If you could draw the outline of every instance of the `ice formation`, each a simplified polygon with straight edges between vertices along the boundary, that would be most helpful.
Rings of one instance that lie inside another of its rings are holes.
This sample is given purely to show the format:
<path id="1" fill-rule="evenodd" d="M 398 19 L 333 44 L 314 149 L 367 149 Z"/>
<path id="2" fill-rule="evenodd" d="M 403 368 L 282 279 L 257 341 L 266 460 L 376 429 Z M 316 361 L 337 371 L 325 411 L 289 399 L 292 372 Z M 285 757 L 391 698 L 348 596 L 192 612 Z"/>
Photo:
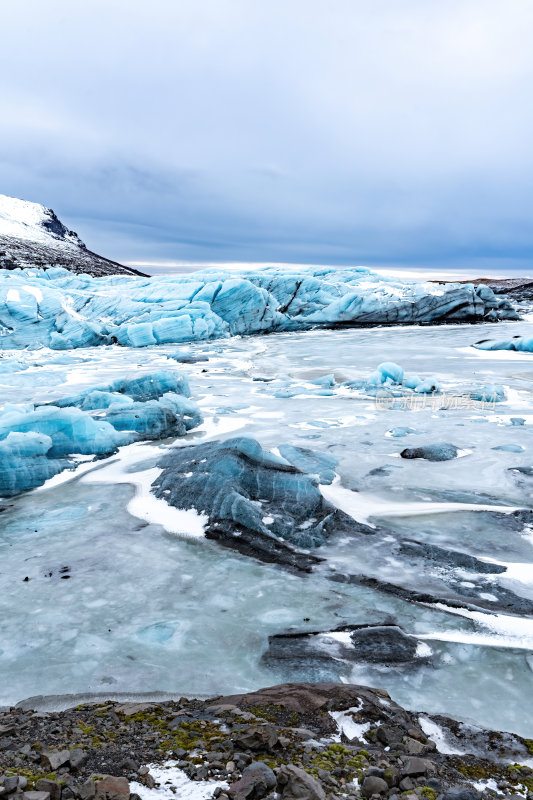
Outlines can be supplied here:
<path id="1" fill-rule="evenodd" d="M 401 457 L 407 459 L 424 459 L 430 461 L 445 461 L 453 459 L 457 457 L 459 451 L 453 444 L 442 442 L 423 446 L 407 448 L 401 451 Z"/>
<path id="2" fill-rule="evenodd" d="M 323 544 L 333 529 L 340 530 L 344 522 L 354 528 L 358 525 L 324 500 L 318 486 L 319 482 L 332 483 L 336 459 L 307 449 L 286 445 L 279 448 L 279 455 L 264 451 L 255 439 L 244 437 L 218 442 L 212 442 L 189 448 L 180 448 L 165 455 L 159 465 L 163 470 L 152 486 L 156 496 L 179 508 L 195 508 L 209 515 L 212 538 L 237 536 L 241 540 L 245 532 L 251 533 L 252 539 L 264 536 L 275 549 L 277 539 L 299 547 L 314 548 Z"/>
<path id="3" fill-rule="evenodd" d="M 482 340 L 474 345 L 477 349 L 489 351 L 492 350 L 506 350 L 524 352 L 533 352 L 533 337 L 514 336 L 509 339 L 501 341 L 491 340 Z"/>
<path id="4" fill-rule="evenodd" d="M 201 423 L 202 418 L 196 403 L 190 399 L 188 383 L 185 377 L 168 371 L 164 371 L 134 379 L 119 379 L 108 385 L 88 388 L 80 393 L 48 404 L 6 404 L 0 410 L 0 496 L 11 496 L 43 484 L 50 477 L 75 464 L 72 455 L 110 455 L 120 446 L 141 440 L 184 435 L 187 431 Z"/>
<path id="5" fill-rule="evenodd" d="M 439 381 L 433 378 L 427 378 L 423 379 L 416 375 L 406 374 L 401 366 L 393 362 L 383 362 L 377 367 L 375 372 L 369 377 L 368 382 L 369 386 L 383 387 L 400 386 L 413 390 L 420 394 L 432 394 L 440 391 L 441 387 Z"/>
<path id="6" fill-rule="evenodd" d="M 343 680 L 348 682 L 354 665 L 358 663 L 377 664 L 382 671 L 388 667 L 398 670 L 406 669 L 412 672 L 413 667 L 425 665 L 432 650 L 414 636 L 407 635 L 399 626 L 387 623 L 375 625 L 344 625 L 334 630 L 289 632 L 269 637 L 269 646 L 261 660 L 266 666 L 275 669 L 281 679 L 291 681 L 304 669 L 317 683 Z"/>
<path id="7" fill-rule="evenodd" d="M 115 275 L 97 279 L 58 268 L 46 270 L 0 270 L 0 332 L 4 349 L 48 346 L 56 350 L 113 343 L 136 347 L 169 343 L 177 343 L 233 335 L 353 325 L 397 324 L 508 319 L 518 318 L 508 301 L 495 296 L 486 286 L 425 284 L 394 280 L 361 268 L 311 268 L 292 271 L 288 268 L 269 267 L 239 274 L 213 270 L 183 275 L 160 276 L 147 279 Z"/>

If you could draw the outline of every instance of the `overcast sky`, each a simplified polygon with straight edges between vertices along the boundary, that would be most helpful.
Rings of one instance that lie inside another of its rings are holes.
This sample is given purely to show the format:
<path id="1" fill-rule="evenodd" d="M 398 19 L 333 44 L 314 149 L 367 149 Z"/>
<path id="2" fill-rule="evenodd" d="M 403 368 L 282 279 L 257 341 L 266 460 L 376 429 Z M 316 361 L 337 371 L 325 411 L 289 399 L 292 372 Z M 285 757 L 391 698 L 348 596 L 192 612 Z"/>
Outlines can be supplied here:
<path id="1" fill-rule="evenodd" d="M 0 50 L 0 191 L 49 205 L 97 251 L 121 261 L 229 260 L 376 264 L 533 266 L 533 2 L 529 0 L 199 0 L 25 0 L 0 3 L 2 34 Z"/>

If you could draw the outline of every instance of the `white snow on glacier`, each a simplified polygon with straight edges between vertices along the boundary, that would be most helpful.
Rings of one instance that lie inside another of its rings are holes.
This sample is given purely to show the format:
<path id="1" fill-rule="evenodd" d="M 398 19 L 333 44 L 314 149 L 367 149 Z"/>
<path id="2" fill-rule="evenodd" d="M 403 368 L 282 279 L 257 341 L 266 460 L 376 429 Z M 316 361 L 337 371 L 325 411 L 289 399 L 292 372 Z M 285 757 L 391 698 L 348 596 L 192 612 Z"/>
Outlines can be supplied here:
<path id="1" fill-rule="evenodd" d="M 516 315 L 507 300 L 497 297 L 487 286 L 423 284 L 383 276 L 364 268 L 310 268 L 306 271 L 281 270 L 275 267 L 266 267 L 261 270 L 244 272 L 240 275 L 217 270 L 144 279 L 118 275 L 103 278 L 75 275 L 62 268 L 43 270 L 0 270 L 0 339 L 4 349 L 45 346 L 58 350 L 114 343 L 135 347 L 209 339 L 232 335 L 350 325 L 428 323 L 438 321 L 515 319 Z"/>

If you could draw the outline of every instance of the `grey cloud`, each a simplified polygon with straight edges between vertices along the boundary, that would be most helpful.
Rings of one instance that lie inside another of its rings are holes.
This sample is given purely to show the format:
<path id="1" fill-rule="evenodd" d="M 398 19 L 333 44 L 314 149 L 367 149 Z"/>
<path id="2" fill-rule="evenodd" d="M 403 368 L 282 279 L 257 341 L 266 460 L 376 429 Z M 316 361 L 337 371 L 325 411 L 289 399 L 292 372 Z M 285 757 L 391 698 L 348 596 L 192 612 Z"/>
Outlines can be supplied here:
<path id="1" fill-rule="evenodd" d="M 60 0 L 27 0 L 2 7 L 4 37 L 0 54 L 0 191 L 49 204 L 95 248 L 117 259 L 238 259 L 390 263 L 469 262 L 527 265 L 533 253 L 533 229 L 529 220 L 533 197 L 533 104 L 529 101 L 533 70 L 533 9 L 529 0 L 444 0 L 436 5 L 425 0 L 268 0 L 151 0 L 89 0 L 78 4 Z"/>

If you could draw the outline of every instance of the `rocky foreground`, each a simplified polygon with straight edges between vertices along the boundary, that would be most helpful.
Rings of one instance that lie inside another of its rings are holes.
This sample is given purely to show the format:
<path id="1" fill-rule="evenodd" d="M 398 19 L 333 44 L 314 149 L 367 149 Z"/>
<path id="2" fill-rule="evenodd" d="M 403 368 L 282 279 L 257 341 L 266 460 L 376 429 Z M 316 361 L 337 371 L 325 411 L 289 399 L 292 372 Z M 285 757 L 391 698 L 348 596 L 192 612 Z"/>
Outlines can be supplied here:
<path id="1" fill-rule="evenodd" d="M 512 734 L 487 731 L 445 718 L 409 712 L 394 703 L 385 691 L 344 684 L 299 684 L 280 685 L 248 694 L 212 699 L 157 703 L 99 702 L 51 713 L 15 707 L 0 714 L 0 796 L 15 800 L 133 800 L 139 797 L 213 798 L 239 800 L 316 800 L 342 798 L 389 798 L 393 800 L 475 800 L 479 797 L 533 797 L 533 742 Z"/>

